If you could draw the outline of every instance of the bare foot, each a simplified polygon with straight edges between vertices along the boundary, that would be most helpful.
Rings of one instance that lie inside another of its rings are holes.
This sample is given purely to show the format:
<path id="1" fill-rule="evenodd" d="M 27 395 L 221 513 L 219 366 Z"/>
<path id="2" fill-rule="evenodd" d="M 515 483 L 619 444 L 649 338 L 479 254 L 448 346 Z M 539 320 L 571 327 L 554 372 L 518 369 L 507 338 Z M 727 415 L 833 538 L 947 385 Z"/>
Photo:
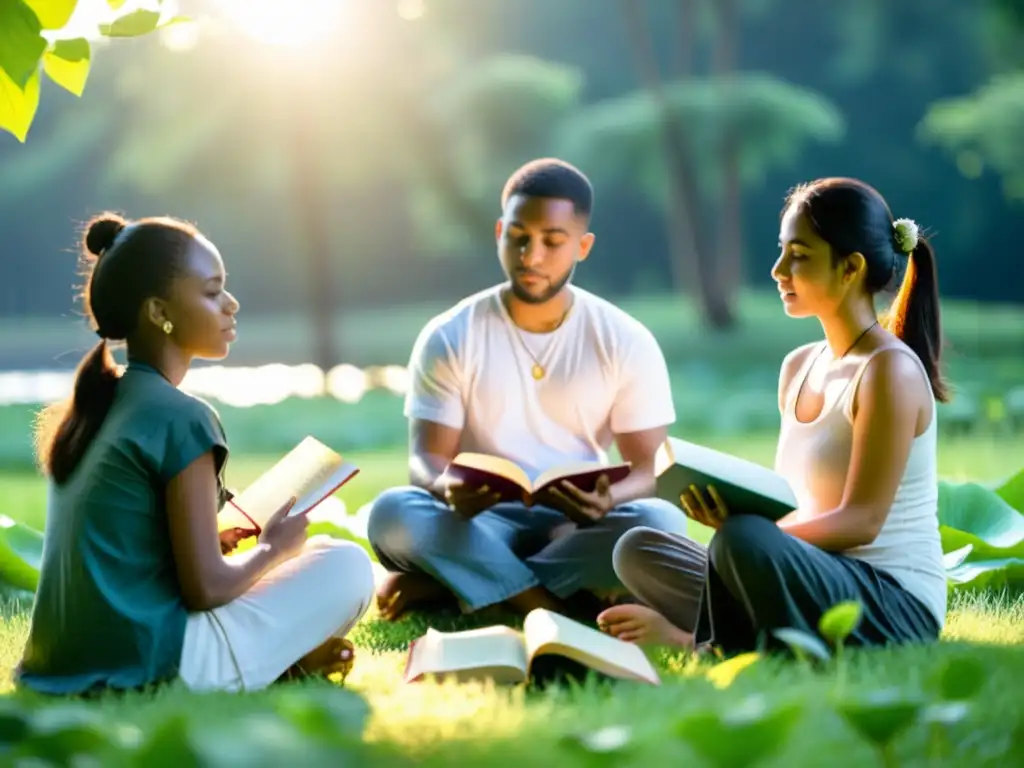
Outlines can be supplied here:
<path id="1" fill-rule="evenodd" d="M 656 646 L 669 646 L 687 649 L 692 649 L 694 644 L 693 635 L 675 626 L 659 613 L 645 606 L 633 604 L 621 604 L 607 609 L 598 616 L 598 624 L 602 631 L 621 640 L 641 645 Z"/>
<path id="2" fill-rule="evenodd" d="M 381 585 L 377 593 L 377 607 L 382 618 L 393 622 L 408 610 L 422 604 L 436 602 L 450 596 L 449 591 L 431 576 L 421 573 L 389 573 Z"/>
<path id="3" fill-rule="evenodd" d="M 340 674 L 343 680 L 351 671 L 354 664 L 355 650 L 353 644 L 347 639 L 336 637 L 332 637 L 303 657 L 283 674 L 282 680 L 290 680 L 306 677 L 327 677 L 333 674 Z"/>

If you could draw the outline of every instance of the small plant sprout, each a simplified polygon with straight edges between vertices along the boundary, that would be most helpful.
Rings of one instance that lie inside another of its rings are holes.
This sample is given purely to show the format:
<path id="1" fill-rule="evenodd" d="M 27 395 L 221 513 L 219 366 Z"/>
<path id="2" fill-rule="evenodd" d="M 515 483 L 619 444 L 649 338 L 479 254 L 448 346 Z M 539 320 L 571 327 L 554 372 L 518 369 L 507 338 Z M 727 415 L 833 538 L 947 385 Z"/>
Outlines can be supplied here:
<path id="1" fill-rule="evenodd" d="M 893 751 L 894 740 L 915 722 L 923 707 L 923 700 L 918 696 L 906 693 L 896 689 L 880 689 L 852 697 L 838 699 L 836 709 L 850 726 L 873 746 L 879 756 L 881 764 L 887 768 L 897 765 Z"/>
<path id="2" fill-rule="evenodd" d="M 846 640 L 859 624 L 862 618 L 862 605 L 858 600 L 838 602 L 824 614 L 819 621 L 818 628 L 821 634 L 835 649 L 835 655 L 837 671 L 837 688 L 841 690 L 845 682 L 845 668 L 843 656 L 843 646 Z"/>
<path id="3" fill-rule="evenodd" d="M 743 768 L 750 766 L 779 752 L 801 714 L 801 704 L 795 700 L 769 706 L 763 696 L 755 695 L 744 700 L 737 706 L 722 713 L 704 710 L 685 717 L 676 724 L 675 733 L 688 743 L 699 755 L 719 768 Z"/>

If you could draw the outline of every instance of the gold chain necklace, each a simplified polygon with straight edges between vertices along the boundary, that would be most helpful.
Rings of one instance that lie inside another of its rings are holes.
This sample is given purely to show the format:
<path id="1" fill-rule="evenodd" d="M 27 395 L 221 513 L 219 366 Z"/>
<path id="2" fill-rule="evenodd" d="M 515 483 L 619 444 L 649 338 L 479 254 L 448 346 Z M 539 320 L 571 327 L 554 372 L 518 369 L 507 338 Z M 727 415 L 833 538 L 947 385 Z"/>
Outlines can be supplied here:
<path id="1" fill-rule="evenodd" d="M 533 361 L 531 368 L 531 375 L 535 380 L 540 381 L 546 374 L 546 370 L 537 357 L 530 349 L 523 337 L 522 332 L 516 324 L 506 306 L 509 321 L 514 328 L 514 334 L 522 347 L 527 354 Z M 548 333 L 553 333 L 559 329 L 564 323 L 575 302 L 572 303 L 565 311 L 554 328 Z"/>

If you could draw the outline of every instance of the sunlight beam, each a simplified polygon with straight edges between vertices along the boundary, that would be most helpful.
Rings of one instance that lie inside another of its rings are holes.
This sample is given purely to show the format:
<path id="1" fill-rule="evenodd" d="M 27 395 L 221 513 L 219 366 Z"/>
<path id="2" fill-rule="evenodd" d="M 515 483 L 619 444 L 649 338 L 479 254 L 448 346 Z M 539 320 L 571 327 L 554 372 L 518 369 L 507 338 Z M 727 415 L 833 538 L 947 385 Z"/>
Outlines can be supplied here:
<path id="1" fill-rule="evenodd" d="M 256 42 L 279 47 L 295 48 L 326 40 L 338 28 L 341 17 L 345 10 L 343 0 L 217 0 L 216 5 L 224 20 Z"/>

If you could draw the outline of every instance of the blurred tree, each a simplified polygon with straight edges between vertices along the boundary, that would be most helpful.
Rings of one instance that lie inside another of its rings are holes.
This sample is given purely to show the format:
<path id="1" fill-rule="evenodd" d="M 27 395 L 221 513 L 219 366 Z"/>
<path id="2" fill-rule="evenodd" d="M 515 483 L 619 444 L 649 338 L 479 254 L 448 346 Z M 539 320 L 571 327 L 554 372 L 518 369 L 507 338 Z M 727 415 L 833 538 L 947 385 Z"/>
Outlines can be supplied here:
<path id="1" fill-rule="evenodd" d="M 1016 202 L 1024 201 L 1024 68 L 1024 3 L 1019 0 L 989 0 L 990 12 L 985 29 L 991 33 L 993 65 L 1010 71 L 997 73 L 985 84 L 966 95 L 940 99 L 931 105 L 918 126 L 917 136 L 923 142 L 941 147 L 953 158 L 960 173 L 969 179 L 978 179 L 988 167 L 1000 177 L 1005 197 Z"/>
<path id="2" fill-rule="evenodd" d="M 422 147 L 410 159 L 416 185 L 413 189 L 414 219 L 422 229 L 428 247 L 443 250 L 493 244 L 494 221 L 499 214 L 499 193 L 510 173 L 518 166 L 534 158 L 552 153 L 557 126 L 579 108 L 584 76 L 577 68 L 528 56 L 500 54 L 474 62 L 419 90 L 432 95 L 431 99 L 404 99 L 406 109 L 417 112 L 408 119 L 418 121 Z M 438 226 L 438 221 L 452 221 L 456 226 Z"/>
<path id="3" fill-rule="evenodd" d="M 574 116 L 565 129 L 566 155 L 588 158 L 589 166 L 605 180 L 627 180 L 639 185 L 666 214 L 673 256 L 675 290 L 694 293 L 711 328 L 726 329 L 734 325 L 742 245 L 741 191 L 757 185 L 769 170 L 792 162 L 809 142 L 836 142 L 844 134 L 844 121 L 838 109 L 821 95 L 765 74 L 735 71 L 738 40 L 738 6 L 728 3 L 716 7 L 717 32 L 714 39 L 712 76 L 699 78 L 684 53 L 677 58 L 678 76 L 665 84 L 659 74 L 641 0 L 622 0 L 621 6 L 643 89 L 593 103 Z M 679 0 L 682 52 L 696 49 L 697 11 L 693 0 Z M 711 203 L 719 212 L 715 240 L 702 224 L 702 204 Z"/>
<path id="4" fill-rule="evenodd" d="M 922 140 L 940 146 L 953 156 L 960 172 L 968 178 L 978 178 L 988 166 L 1002 178 L 1004 192 L 1009 199 L 1024 201 L 1024 71 L 995 76 L 989 83 L 969 95 L 939 100 L 930 107 L 919 128 L 919 135 Z"/>

